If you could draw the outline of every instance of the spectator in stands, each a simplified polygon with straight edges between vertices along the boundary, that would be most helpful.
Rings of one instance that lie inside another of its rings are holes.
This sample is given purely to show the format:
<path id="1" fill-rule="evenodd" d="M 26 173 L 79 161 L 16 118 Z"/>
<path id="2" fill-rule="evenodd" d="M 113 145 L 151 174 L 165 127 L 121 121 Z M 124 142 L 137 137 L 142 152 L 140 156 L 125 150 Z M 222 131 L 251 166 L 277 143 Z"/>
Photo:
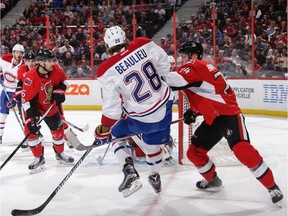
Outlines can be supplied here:
<path id="1" fill-rule="evenodd" d="M 282 71 L 287 73 L 288 63 L 287 51 L 287 47 L 283 47 L 280 55 L 277 59 L 277 60 L 275 64 L 277 72 L 278 71 Z"/>
<path id="2" fill-rule="evenodd" d="M 59 52 L 60 54 L 64 54 L 64 53 L 69 51 L 70 52 L 74 54 L 75 52 L 73 47 L 69 44 L 69 40 L 67 39 L 64 40 L 64 45 L 60 47 L 59 48 Z"/>
<path id="3" fill-rule="evenodd" d="M 160 42 L 158 45 L 163 49 L 166 51 L 164 52 L 168 52 L 170 47 L 170 44 L 166 42 L 166 38 L 165 37 L 161 37 Z"/>
<path id="4" fill-rule="evenodd" d="M 260 48 L 256 48 L 258 49 L 255 49 L 255 58 L 257 59 L 257 63 L 261 66 L 263 65 L 266 60 L 266 58 L 262 53 L 262 52 Z"/>
<path id="5" fill-rule="evenodd" d="M 254 71 L 261 71 L 262 70 L 262 66 L 259 64 L 258 63 L 257 58 L 254 58 Z"/>
<path id="6" fill-rule="evenodd" d="M 67 39 L 69 42 L 71 40 L 73 33 L 71 28 L 67 28 L 67 31 L 64 36 L 66 40 Z"/>
<path id="7" fill-rule="evenodd" d="M 105 44 L 103 40 L 99 41 L 98 45 L 95 50 L 96 53 L 99 54 L 100 58 L 104 52 L 105 53 L 107 49 L 106 48 Z"/>
<path id="8" fill-rule="evenodd" d="M 263 70 L 274 70 L 275 68 L 275 67 L 272 61 L 272 55 L 267 55 L 266 58 L 266 60 L 262 67 Z"/>
<path id="9" fill-rule="evenodd" d="M 73 60 L 73 56 L 72 52 L 68 51 L 66 51 L 61 60 L 63 61 L 64 66 L 70 66 L 71 65 Z"/>
<path id="10" fill-rule="evenodd" d="M 83 69 L 84 68 L 79 67 L 78 69 L 77 67 L 77 73 L 72 77 L 75 78 L 89 78 L 90 75 L 85 73 Z"/>

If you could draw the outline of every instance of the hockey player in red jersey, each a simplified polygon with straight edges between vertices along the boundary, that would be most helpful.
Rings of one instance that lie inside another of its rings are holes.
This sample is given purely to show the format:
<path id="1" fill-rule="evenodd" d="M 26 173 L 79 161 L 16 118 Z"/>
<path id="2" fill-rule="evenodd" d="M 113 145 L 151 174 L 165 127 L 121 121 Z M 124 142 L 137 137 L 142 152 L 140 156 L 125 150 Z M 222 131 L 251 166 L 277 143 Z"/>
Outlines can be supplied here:
<path id="1" fill-rule="evenodd" d="M 142 134 L 142 139 L 141 146 L 145 153 L 149 172 L 148 181 L 157 194 L 162 190 L 160 176 L 159 172 L 161 167 L 163 156 L 161 145 L 167 143 L 170 137 L 170 125 L 172 118 L 172 111 L 173 95 L 170 88 L 161 78 L 169 75 L 169 66 L 168 57 L 164 50 L 149 39 L 144 37 L 139 37 L 130 42 L 126 38 L 125 32 L 118 26 L 114 26 L 106 29 L 105 33 L 104 40 L 109 50 L 111 57 L 102 63 L 98 68 L 97 77 L 102 86 L 102 104 L 103 110 L 101 124 L 95 128 L 95 145 L 101 145 L 110 142 L 112 137 L 119 138 L 138 134 Z M 134 166 L 130 145 L 124 140 L 112 143 L 114 153 L 120 164 L 123 167 L 124 179 L 118 188 L 125 198 L 141 188 L 142 184 L 139 179 L 140 177 Z M 127 117 L 121 118 L 123 110 Z"/>
<path id="2" fill-rule="evenodd" d="M 185 123 L 189 124 L 195 122 L 195 118 L 199 113 L 203 115 L 204 120 L 192 136 L 191 143 L 187 151 L 187 158 L 197 167 L 198 171 L 205 179 L 197 182 L 196 186 L 201 189 L 206 189 L 212 187 L 219 187 L 223 184 L 217 174 L 215 165 L 207 154 L 209 150 L 225 136 L 231 149 L 239 161 L 248 168 L 260 183 L 269 191 L 273 203 L 276 203 L 283 199 L 283 195 L 279 188 L 275 182 L 272 172 L 259 153 L 250 143 L 249 135 L 245 123 L 245 119 L 237 103 L 235 94 L 234 92 L 220 71 L 211 64 L 202 60 L 203 48 L 201 44 L 197 42 L 191 41 L 181 45 L 179 52 L 182 60 L 184 64 L 179 68 L 178 73 L 172 73 L 174 78 L 164 80 L 175 90 L 182 90 L 188 99 L 190 104 L 190 109 L 184 113 Z"/>
<path id="3" fill-rule="evenodd" d="M 25 118 L 25 134 L 32 133 L 28 138 L 28 144 L 35 158 L 34 162 L 28 167 L 31 173 L 35 173 L 44 169 L 45 160 L 44 155 L 44 148 L 39 137 L 39 127 L 37 124 L 37 120 L 41 114 L 42 115 L 53 105 L 54 105 L 44 120 L 51 132 L 52 136 L 52 142 L 57 162 L 61 164 L 71 164 L 74 162 L 74 158 L 65 154 L 64 151 L 64 133 L 62 120 L 58 110 L 58 106 L 65 101 L 65 91 L 67 87 L 65 72 L 54 62 L 54 53 L 47 49 L 41 49 L 36 56 L 36 60 L 38 61 L 38 65 L 28 72 L 23 83 L 23 88 L 21 96 L 22 105 L 26 115 Z"/>
<path id="4" fill-rule="evenodd" d="M 24 60 L 25 64 L 20 67 L 18 71 L 18 82 L 16 90 L 13 96 L 12 97 L 13 100 L 17 102 L 21 100 L 21 96 L 23 83 L 25 79 L 26 73 L 34 67 L 36 66 L 36 56 L 33 52 L 29 52 L 24 55 Z M 65 135 L 68 131 L 72 131 L 66 122 L 63 122 L 64 134 L 64 139 L 69 148 L 73 148 L 74 147 L 70 144 Z M 65 120 L 64 112 L 62 106 L 62 104 L 59 104 L 59 110 L 61 117 L 61 119 Z M 39 133 L 40 137 L 44 137 L 43 136 L 39 130 Z M 54 64 L 55 67 L 59 67 L 58 65 Z"/>
<path id="5" fill-rule="evenodd" d="M 12 102 L 12 96 L 14 93 L 16 89 L 17 85 L 17 72 L 20 66 L 24 63 L 23 60 L 23 56 L 25 51 L 23 46 L 20 44 L 16 44 L 13 48 L 11 54 L 5 55 L 0 58 L 0 73 L 2 88 L 0 106 L 0 144 L 2 144 L 2 137 L 3 137 L 6 120 L 9 114 L 9 109 L 13 106 L 15 106 L 15 102 Z M 17 105 L 20 111 L 21 103 L 18 103 Z"/>

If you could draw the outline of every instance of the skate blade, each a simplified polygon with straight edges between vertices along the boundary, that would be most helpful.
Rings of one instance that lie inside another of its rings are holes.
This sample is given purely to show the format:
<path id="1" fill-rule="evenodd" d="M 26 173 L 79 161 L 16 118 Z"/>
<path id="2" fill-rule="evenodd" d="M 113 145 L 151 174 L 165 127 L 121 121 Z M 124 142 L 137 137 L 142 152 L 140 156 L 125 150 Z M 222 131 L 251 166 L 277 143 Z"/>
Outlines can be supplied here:
<path id="1" fill-rule="evenodd" d="M 138 178 L 137 180 L 136 180 L 131 183 L 131 187 L 124 190 L 122 192 L 123 197 L 127 197 L 139 190 L 142 186 L 142 184 Z"/>
<path id="2" fill-rule="evenodd" d="M 279 207 L 277 208 L 282 208 L 283 204 L 281 199 L 280 202 L 279 200 L 276 204 L 275 202 L 275 206 Z"/>
<path id="3" fill-rule="evenodd" d="M 65 166 L 70 166 L 74 165 L 74 162 L 67 162 L 60 160 L 59 162 L 57 159 L 57 163 L 60 165 Z"/>
<path id="4" fill-rule="evenodd" d="M 30 174 L 35 174 L 40 172 L 46 169 L 45 165 L 42 165 L 40 166 L 36 169 L 30 170 Z"/>

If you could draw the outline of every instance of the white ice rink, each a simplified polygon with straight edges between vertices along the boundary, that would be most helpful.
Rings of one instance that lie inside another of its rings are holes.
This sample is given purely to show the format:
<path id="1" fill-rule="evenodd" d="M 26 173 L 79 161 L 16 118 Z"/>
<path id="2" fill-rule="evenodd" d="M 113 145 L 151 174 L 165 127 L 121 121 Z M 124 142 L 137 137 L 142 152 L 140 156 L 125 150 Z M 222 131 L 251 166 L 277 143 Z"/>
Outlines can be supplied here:
<path id="1" fill-rule="evenodd" d="M 288 122 L 286 118 L 250 116 L 246 115 L 246 121 L 252 143 L 259 151 L 274 173 L 275 179 L 284 194 L 283 207 L 280 208 L 272 204 L 268 191 L 258 182 L 247 168 L 243 166 L 225 167 L 218 167 L 218 174 L 223 182 L 223 187 L 216 191 L 201 191 L 196 188 L 195 183 L 202 178 L 193 166 L 185 166 L 177 165 L 169 167 L 163 167 L 161 171 L 162 185 L 162 192 L 156 195 L 147 181 L 148 174 L 145 164 L 139 162 L 135 164 L 140 174 L 143 185 L 142 189 L 125 199 L 118 191 L 118 187 L 123 178 L 121 167 L 117 164 L 111 148 L 101 166 L 97 163 L 96 158 L 104 153 L 106 146 L 93 149 L 83 162 L 56 195 L 39 215 L 46 216 L 122 216 L 126 215 L 137 216 L 205 216 L 211 215 L 216 216 L 287 216 L 287 168 Z M 20 149 L 0 172 L 0 200 L 1 216 L 10 216 L 13 209 L 32 209 L 41 205 L 50 195 L 69 172 L 72 167 L 65 167 L 57 165 L 50 141 L 51 139 L 45 124 L 43 124 L 42 131 L 45 141 L 46 170 L 33 175 L 29 174 L 27 166 L 34 160 L 31 151 L 24 152 Z M 99 124 L 101 113 L 96 111 L 66 111 L 66 119 L 80 127 L 89 122 L 90 128 L 85 134 L 75 130 L 78 135 L 78 139 L 89 146 L 93 141 L 93 129 Z M 12 111 L 8 118 L 2 145 L 0 145 L 1 163 L 10 155 L 23 138 L 20 128 Z M 78 160 L 84 152 L 67 149 L 66 152 Z M 176 138 L 177 126 L 173 124 L 172 133 Z M 176 160 L 177 151 L 172 154 Z M 176 113 L 173 119 L 177 119 Z"/>

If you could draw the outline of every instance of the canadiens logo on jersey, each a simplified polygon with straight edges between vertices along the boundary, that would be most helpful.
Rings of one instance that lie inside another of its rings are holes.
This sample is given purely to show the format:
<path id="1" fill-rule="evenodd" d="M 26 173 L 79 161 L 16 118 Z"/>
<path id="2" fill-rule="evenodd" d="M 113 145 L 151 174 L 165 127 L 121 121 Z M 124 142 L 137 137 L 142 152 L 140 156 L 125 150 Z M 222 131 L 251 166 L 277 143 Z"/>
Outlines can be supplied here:
<path id="1" fill-rule="evenodd" d="M 185 68 L 181 68 L 181 72 L 186 73 L 184 74 L 188 74 L 190 72 L 190 68 L 188 67 L 183 67 Z"/>
<path id="2" fill-rule="evenodd" d="M 41 86 L 41 91 L 42 89 L 45 93 L 46 95 L 46 99 L 42 102 L 45 104 L 47 104 L 51 103 L 53 88 L 52 84 L 51 83 L 51 79 L 50 81 L 46 83 Z"/>
<path id="3" fill-rule="evenodd" d="M 7 82 L 11 82 L 12 83 L 16 81 L 16 76 L 15 76 L 12 74 L 8 72 L 4 72 L 3 75 L 4 73 L 4 78 Z"/>

